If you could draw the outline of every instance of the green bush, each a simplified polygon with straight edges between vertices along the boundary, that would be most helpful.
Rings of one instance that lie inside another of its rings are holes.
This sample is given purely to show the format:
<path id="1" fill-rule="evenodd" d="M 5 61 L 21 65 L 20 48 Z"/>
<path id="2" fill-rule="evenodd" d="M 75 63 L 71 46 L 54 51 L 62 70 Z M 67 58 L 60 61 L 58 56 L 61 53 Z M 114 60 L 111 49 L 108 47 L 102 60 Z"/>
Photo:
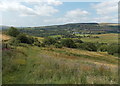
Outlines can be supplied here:
<path id="1" fill-rule="evenodd" d="M 108 54 L 115 55 L 116 54 L 120 55 L 120 45 L 116 44 L 111 44 L 109 45 L 107 50 Z"/>
<path id="2" fill-rule="evenodd" d="M 83 43 L 83 41 L 79 39 L 74 39 L 73 41 L 76 43 Z"/>
<path id="3" fill-rule="evenodd" d="M 108 45 L 101 45 L 98 49 L 99 51 L 106 52 L 108 48 Z"/>
<path id="4" fill-rule="evenodd" d="M 66 47 L 71 48 L 76 48 L 76 46 L 75 42 L 71 39 L 63 39 L 62 41 L 61 39 L 61 44 Z"/>
<path id="5" fill-rule="evenodd" d="M 32 44 L 34 43 L 34 38 L 26 35 L 24 34 L 19 34 L 16 39 L 20 41 L 21 43 Z"/>
<path id="6" fill-rule="evenodd" d="M 45 47 L 45 44 L 43 43 L 41 43 L 41 47 Z"/>
<path id="7" fill-rule="evenodd" d="M 5 48 L 10 48 L 9 44 L 7 43 L 2 42 L 2 46 L 3 50 Z"/>
<path id="8" fill-rule="evenodd" d="M 9 42 L 9 44 L 15 46 L 19 45 L 20 41 L 20 40 L 15 39 L 17 38 L 12 38 Z"/>
<path id="9" fill-rule="evenodd" d="M 38 42 L 34 42 L 34 45 L 40 47 L 41 45 L 41 43 L 37 41 Z"/>
<path id="10" fill-rule="evenodd" d="M 45 45 L 54 45 L 56 42 L 55 38 L 49 37 L 48 37 L 44 39 L 43 42 Z"/>
<path id="11" fill-rule="evenodd" d="M 14 37 L 18 36 L 20 33 L 17 29 L 18 28 L 11 27 L 10 29 L 9 27 L 7 34 Z"/>
<path id="12" fill-rule="evenodd" d="M 62 45 L 59 43 L 55 43 L 55 47 L 58 48 L 62 48 Z"/>
<path id="13" fill-rule="evenodd" d="M 77 44 L 77 46 L 78 48 L 90 51 L 97 51 L 97 48 L 95 44 L 94 43 L 86 42 L 85 43 Z"/>

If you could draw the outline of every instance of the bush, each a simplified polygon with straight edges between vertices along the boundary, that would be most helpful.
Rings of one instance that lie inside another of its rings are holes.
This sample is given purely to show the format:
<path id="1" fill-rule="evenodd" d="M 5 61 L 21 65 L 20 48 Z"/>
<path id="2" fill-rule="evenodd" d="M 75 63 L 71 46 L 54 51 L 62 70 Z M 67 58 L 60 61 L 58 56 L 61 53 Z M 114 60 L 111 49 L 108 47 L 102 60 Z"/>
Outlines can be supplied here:
<path id="1" fill-rule="evenodd" d="M 120 45 L 116 44 L 113 44 L 109 45 L 107 50 L 108 54 L 115 55 L 115 54 L 119 54 L 120 56 Z"/>
<path id="2" fill-rule="evenodd" d="M 97 51 L 97 48 L 95 44 L 93 43 L 87 42 L 85 43 L 77 44 L 77 46 L 78 48 L 90 51 Z"/>
<path id="3" fill-rule="evenodd" d="M 19 34 L 16 39 L 20 41 L 21 43 L 32 44 L 34 43 L 34 38 L 26 35 L 24 34 Z"/>
<path id="4" fill-rule="evenodd" d="M 55 43 L 55 47 L 58 48 L 62 48 L 62 45 L 59 43 Z"/>
<path id="5" fill-rule="evenodd" d="M 108 48 L 108 45 L 101 45 L 98 50 L 104 52 L 106 52 Z"/>
<path id="6" fill-rule="evenodd" d="M 76 46 L 75 42 L 71 39 L 63 39 L 61 42 L 63 46 L 70 48 L 76 48 Z"/>
<path id="7" fill-rule="evenodd" d="M 9 44 L 7 43 L 2 42 L 2 49 L 6 48 L 10 48 Z"/>
<path id="8" fill-rule="evenodd" d="M 43 43 L 41 43 L 41 47 L 45 47 L 45 44 Z"/>
<path id="9" fill-rule="evenodd" d="M 17 29 L 17 28 L 12 27 L 10 28 L 9 29 L 7 33 L 9 35 L 15 37 L 19 35 L 20 33 Z"/>
<path id="10" fill-rule="evenodd" d="M 43 42 L 46 46 L 47 45 L 53 45 L 57 42 L 56 41 L 54 38 L 50 37 L 46 38 L 43 40 Z"/>
<path id="11" fill-rule="evenodd" d="M 83 41 L 79 39 L 74 39 L 73 41 L 76 43 L 83 43 Z"/>
<path id="12" fill-rule="evenodd" d="M 38 41 L 33 43 L 35 44 L 33 45 L 40 47 L 41 45 L 42 44 Z"/>
<path id="13" fill-rule="evenodd" d="M 14 46 L 18 46 L 20 42 L 20 40 L 15 39 L 17 38 L 12 38 L 9 42 L 9 44 Z"/>

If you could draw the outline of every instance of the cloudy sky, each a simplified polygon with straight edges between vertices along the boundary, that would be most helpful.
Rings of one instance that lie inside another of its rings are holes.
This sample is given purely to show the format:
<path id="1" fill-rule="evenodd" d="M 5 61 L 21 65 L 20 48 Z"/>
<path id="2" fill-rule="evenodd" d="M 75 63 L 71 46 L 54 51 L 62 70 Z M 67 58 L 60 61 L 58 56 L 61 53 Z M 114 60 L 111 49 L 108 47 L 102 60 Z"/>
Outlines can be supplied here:
<path id="1" fill-rule="evenodd" d="M 117 23 L 118 21 L 118 0 L 86 0 L 86 2 L 83 2 L 83 0 L 0 0 L 0 25 L 21 26 L 19 27 L 26 26 L 42 26 L 59 24 L 74 23 L 91 23 L 95 22 L 102 23 Z"/>

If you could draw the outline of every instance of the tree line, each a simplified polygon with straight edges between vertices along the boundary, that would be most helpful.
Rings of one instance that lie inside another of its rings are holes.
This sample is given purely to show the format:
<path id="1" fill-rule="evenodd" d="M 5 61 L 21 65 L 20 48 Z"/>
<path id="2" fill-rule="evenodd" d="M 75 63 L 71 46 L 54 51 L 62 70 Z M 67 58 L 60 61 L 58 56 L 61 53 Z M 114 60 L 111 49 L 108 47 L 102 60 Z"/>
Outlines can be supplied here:
<path id="1" fill-rule="evenodd" d="M 3 42 L 3 48 L 8 48 L 8 46 L 21 46 L 21 43 L 24 47 L 24 44 L 27 44 L 40 47 L 45 47 L 53 45 L 56 48 L 61 48 L 63 47 L 72 48 L 85 50 L 99 52 L 99 51 L 103 52 L 107 52 L 108 54 L 115 55 L 119 55 L 120 51 L 120 45 L 118 44 L 114 44 L 98 43 L 84 42 L 79 38 L 74 39 L 70 38 L 66 38 L 54 37 L 56 38 L 50 37 L 46 37 L 41 41 L 38 40 L 38 39 L 27 34 L 21 33 L 17 28 L 11 27 L 11 29 L 10 27 L 6 33 L 8 35 L 12 36 L 12 40 L 11 38 L 8 43 Z"/>

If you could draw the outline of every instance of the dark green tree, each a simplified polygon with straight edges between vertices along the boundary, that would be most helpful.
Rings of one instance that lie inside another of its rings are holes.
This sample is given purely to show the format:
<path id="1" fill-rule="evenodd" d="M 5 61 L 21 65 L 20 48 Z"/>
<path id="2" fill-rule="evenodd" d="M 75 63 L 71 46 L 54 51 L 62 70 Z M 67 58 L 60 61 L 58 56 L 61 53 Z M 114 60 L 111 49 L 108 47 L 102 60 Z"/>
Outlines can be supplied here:
<path id="1" fill-rule="evenodd" d="M 75 42 L 71 39 L 63 39 L 61 42 L 63 46 L 70 48 L 76 48 L 76 46 Z"/>
<path id="2" fill-rule="evenodd" d="M 26 35 L 27 34 L 19 34 L 16 39 L 19 40 L 20 40 L 21 43 L 33 44 L 34 42 L 34 38 Z"/>
<path id="3" fill-rule="evenodd" d="M 18 29 L 14 27 L 10 27 L 7 33 L 9 35 L 15 37 L 21 33 L 17 30 Z"/>
<path id="4" fill-rule="evenodd" d="M 45 45 L 52 45 L 56 43 L 56 42 L 55 38 L 49 37 L 48 37 L 44 39 L 43 42 Z"/>
<path id="5" fill-rule="evenodd" d="M 119 54 L 120 56 L 120 45 L 116 44 L 112 44 L 108 46 L 108 51 L 107 49 L 108 54 L 115 55 L 115 54 Z"/>

